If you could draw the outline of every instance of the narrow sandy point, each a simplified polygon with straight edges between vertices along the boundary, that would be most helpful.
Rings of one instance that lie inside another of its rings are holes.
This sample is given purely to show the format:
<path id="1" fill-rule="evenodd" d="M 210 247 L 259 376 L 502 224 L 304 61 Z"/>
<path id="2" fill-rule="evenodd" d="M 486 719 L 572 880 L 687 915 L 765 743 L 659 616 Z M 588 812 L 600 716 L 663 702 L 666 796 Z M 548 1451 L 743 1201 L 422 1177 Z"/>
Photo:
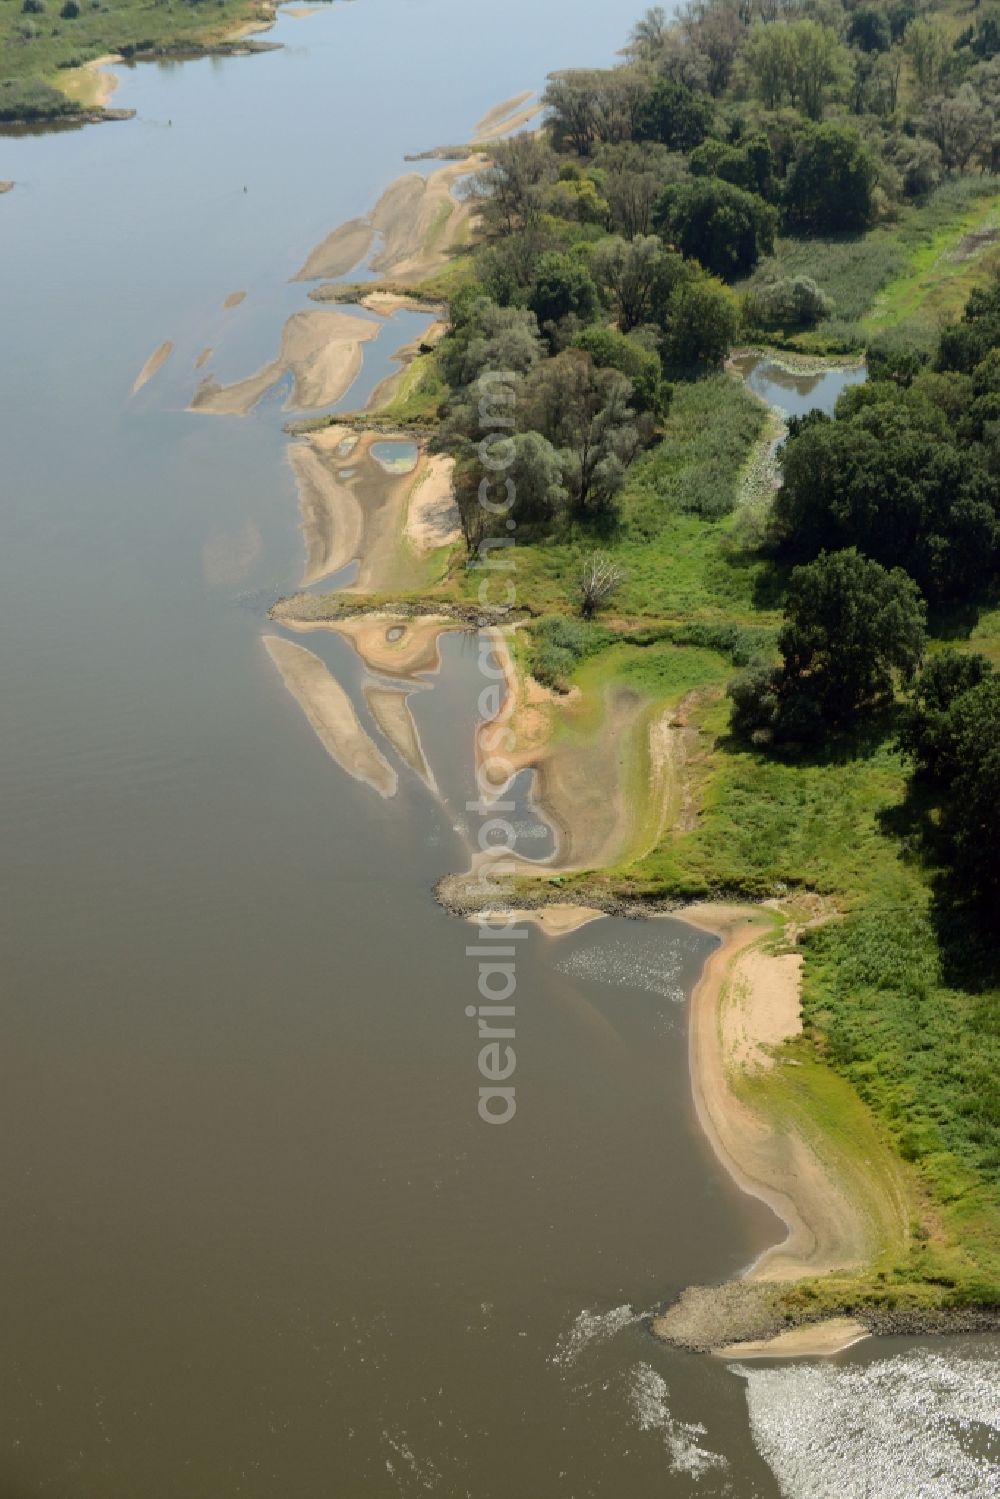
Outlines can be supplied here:
<path id="1" fill-rule="evenodd" d="M 791 1128 L 780 1132 L 759 1116 L 734 1091 L 734 1080 L 772 1064 L 769 1050 L 800 1030 L 798 995 L 799 956 L 767 954 L 755 947 L 771 928 L 762 911 L 744 908 L 706 905 L 679 912 L 679 918 L 721 937 L 723 945 L 711 956 L 691 999 L 690 1056 L 694 1098 L 699 1119 L 719 1159 L 743 1189 L 768 1204 L 787 1226 L 787 1239 L 760 1258 L 746 1278 L 761 1281 L 783 1281 L 864 1265 L 874 1249 L 872 1230 L 862 1211 L 807 1140 Z"/>
<path id="2" fill-rule="evenodd" d="M 236 290 L 225 297 L 223 304 L 224 309 L 228 310 L 236 307 L 245 299 L 247 294 L 245 290 Z"/>
<path id="3" fill-rule="evenodd" d="M 148 359 L 137 376 L 132 388 L 133 395 L 143 388 L 163 366 L 174 351 L 175 346 L 173 342 L 168 340 L 161 344 Z"/>
<path id="4" fill-rule="evenodd" d="M 331 427 L 287 448 L 287 456 L 295 476 L 307 558 L 301 586 L 308 586 L 341 569 L 358 556 L 364 528 L 363 515 L 358 500 L 350 487 L 338 477 L 354 441 L 346 428 Z"/>
<path id="5" fill-rule="evenodd" d="M 405 536 L 418 555 L 425 555 L 439 548 L 457 543 L 462 537 L 460 518 L 453 487 L 454 460 L 444 455 L 436 455 L 428 458 L 410 496 L 405 525 Z"/>
<path id="6" fill-rule="evenodd" d="M 487 926 L 492 922 L 508 925 L 534 924 L 548 936 L 557 937 L 572 934 L 590 923 L 604 918 L 607 913 L 588 907 L 569 904 L 554 904 L 539 908 L 477 913 L 466 918 L 477 925 Z"/>
<path id="7" fill-rule="evenodd" d="M 477 143 L 485 143 L 503 136 L 525 124 L 542 112 L 543 106 L 540 102 L 529 103 L 535 99 L 534 91 L 528 90 L 496 106 L 485 115 L 475 127 L 474 136 Z"/>
<path id="8" fill-rule="evenodd" d="M 264 636 L 265 647 L 280 672 L 285 685 L 299 704 L 327 752 L 353 778 L 369 785 L 385 798 L 394 796 L 398 787 L 397 775 L 362 726 L 348 695 L 332 676 L 323 661 L 311 652 L 278 636 Z"/>
<path id="9" fill-rule="evenodd" d="M 716 1356 L 729 1359 L 775 1359 L 817 1356 L 828 1357 L 841 1352 L 869 1336 L 868 1330 L 860 1323 L 848 1318 L 831 1318 L 826 1321 L 789 1330 L 769 1339 L 733 1343 L 712 1351 Z"/>
<path id="10" fill-rule="evenodd" d="M 191 401 L 190 410 L 215 414 L 246 415 L 283 376 L 292 375 L 292 392 L 285 405 L 301 409 L 316 409 L 336 403 L 352 385 L 362 367 L 362 345 L 379 335 L 381 323 L 337 310 L 296 312 L 288 319 L 283 331 L 279 357 L 249 378 L 224 387 L 210 378 L 202 382 Z"/>
<path id="11" fill-rule="evenodd" d="M 213 352 L 213 348 L 210 346 L 202 350 L 197 357 L 195 361 L 195 369 L 201 369 L 207 363 Z"/>
<path id="12" fill-rule="evenodd" d="M 283 7 L 282 13 L 293 18 L 299 19 L 307 17 L 318 12 L 323 7 L 312 5 L 295 5 Z"/>
<path id="13" fill-rule="evenodd" d="M 372 684 L 365 689 L 366 702 L 380 730 L 405 763 L 433 791 L 437 790 L 435 779 L 425 757 L 417 728 L 409 704 L 411 689 Z"/>
<path id="14" fill-rule="evenodd" d="M 334 278 L 346 275 L 366 258 L 375 242 L 375 230 L 368 220 L 356 219 L 347 222 L 336 229 L 314 248 L 293 280 L 311 280 L 323 278 Z"/>

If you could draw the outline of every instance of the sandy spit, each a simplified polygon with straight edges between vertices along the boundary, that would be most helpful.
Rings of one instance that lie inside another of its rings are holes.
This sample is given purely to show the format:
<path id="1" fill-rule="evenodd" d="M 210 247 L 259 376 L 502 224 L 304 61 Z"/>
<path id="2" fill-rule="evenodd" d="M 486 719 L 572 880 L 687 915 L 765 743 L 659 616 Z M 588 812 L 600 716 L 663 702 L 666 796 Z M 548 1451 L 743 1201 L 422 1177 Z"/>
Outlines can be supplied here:
<path id="1" fill-rule="evenodd" d="M 723 944 L 710 957 L 691 999 L 690 1060 L 695 1105 L 701 1123 L 719 1159 L 743 1189 L 768 1204 L 787 1226 L 786 1240 L 760 1257 L 746 1278 L 757 1281 L 786 1281 L 864 1265 L 873 1247 L 871 1230 L 861 1209 L 832 1175 L 809 1142 L 793 1131 L 776 1132 L 738 1097 L 731 1085 L 732 1076 L 771 1065 L 768 1049 L 800 1032 L 799 975 L 801 960 L 797 955 L 769 955 L 754 947 L 770 929 L 764 914 L 751 908 L 704 905 L 677 912 L 678 918 L 720 937 Z"/>
<path id="2" fill-rule="evenodd" d="M 849 1317 L 831 1318 L 821 1323 L 790 1329 L 770 1339 L 733 1343 L 712 1351 L 719 1357 L 744 1360 L 797 1358 L 802 1357 L 827 1357 L 841 1352 L 869 1336 L 868 1328 Z"/>
<path id="3" fill-rule="evenodd" d="M 286 321 L 279 356 L 250 378 L 224 387 L 211 379 L 201 382 L 188 409 L 213 414 L 246 415 L 278 381 L 290 372 L 294 386 L 285 408 L 316 409 L 331 405 L 344 395 L 358 375 L 362 362 L 362 345 L 379 335 L 382 325 L 369 319 L 337 310 L 296 312 Z"/>
<path id="4" fill-rule="evenodd" d="M 477 140 L 486 140 L 494 133 L 507 127 L 507 122 L 534 97 L 533 90 L 528 90 L 496 105 L 483 116 L 474 128 L 474 134 Z"/>
<path id="5" fill-rule="evenodd" d="M 278 636 L 264 636 L 265 647 L 280 672 L 285 685 L 303 710 L 321 742 L 334 760 L 355 779 L 369 785 L 385 798 L 395 796 L 399 778 L 362 726 L 348 695 L 332 676 L 323 661 L 311 652 Z"/>
<path id="6" fill-rule="evenodd" d="M 492 922 L 504 925 L 533 924 L 549 937 L 558 937 L 572 934 L 594 921 L 605 918 L 606 913 L 589 907 L 569 904 L 550 904 L 540 908 L 477 913 L 466 918 L 476 925 L 488 926 Z"/>
<path id="7" fill-rule="evenodd" d="M 175 346 L 173 342 L 168 340 L 163 343 L 156 349 L 143 366 L 132 386 L 133 395 L 142 389 L 164 365 L 174 351 Z"/>
<path id="8" fill-rule="evenodd" d="M 366 702 L 378 727 L 406 765 L 433 791 L 437 790 L 435 779 L 426 759 L 409 703 L 412 689 L 371 684 L 365 690 Z"/>

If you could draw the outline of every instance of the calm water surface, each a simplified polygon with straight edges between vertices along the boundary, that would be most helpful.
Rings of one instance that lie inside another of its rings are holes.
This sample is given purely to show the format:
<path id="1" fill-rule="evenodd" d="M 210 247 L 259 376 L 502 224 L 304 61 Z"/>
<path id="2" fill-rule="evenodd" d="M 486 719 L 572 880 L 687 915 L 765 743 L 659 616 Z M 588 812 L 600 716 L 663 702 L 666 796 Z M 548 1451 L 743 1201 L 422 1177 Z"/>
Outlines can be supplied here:
<path id="1" fill-rule="evenodd" d="M 324 752 L 261 648 L 267 605 L 296 585 L 303 559 L 277 399 L 242 421 L 187 415 L 200 350 L 219 380 L 241 378 L 274 353 L 284 317 L 309 302 L 287 279 L 332 226 L 367 209 L 410 151 L 466 137 L 483 111 L 565 65 L 607 63 L 632 22 L 632 4 L 517 0 L 495 9 L 456 0 L 364 0 L 277 25 L 285 51 L 250 59 L 124 71 L 116 102 L 139 110 L 132 124 L 0 143 L 0 174 L 20 184 L 0 205 L 3 453 L 0 571 L 4 983 L 0 1151 L 5 1210 L 0 1255 L 0 1499 L 198 1499 L 410 1495 L 777 1496 L 773 1400 L 727 1367 L 670 1353 L 652 1342 L 639 1315 L 688 1282 L 732 1275 L 780 1231 L 770 1214 L 735 1193 L 695 1127 L 687 1075 L 684 998 L 711 944 L 683 925 L 601 922 L 557 943 L 532 934 L 519 960 L 519 1116 L 503 1131 L 479 1124 L 469 931 L 433 904 L 432 881 L 466 862 L 462 820 L 479 675 L 473 644 L 457 635 L 413 704 L 442 799 L 405 772 L 390 804 L 341 775 Z M 421 323 L 411 315 L 371 344 L 352 403 L 374 385 Z M 361 662 L 342 639 L 309 639 L 365 712 Z M 130 401 L 136 371 L 165 338 L 177 348 L 155 381 Z"/>

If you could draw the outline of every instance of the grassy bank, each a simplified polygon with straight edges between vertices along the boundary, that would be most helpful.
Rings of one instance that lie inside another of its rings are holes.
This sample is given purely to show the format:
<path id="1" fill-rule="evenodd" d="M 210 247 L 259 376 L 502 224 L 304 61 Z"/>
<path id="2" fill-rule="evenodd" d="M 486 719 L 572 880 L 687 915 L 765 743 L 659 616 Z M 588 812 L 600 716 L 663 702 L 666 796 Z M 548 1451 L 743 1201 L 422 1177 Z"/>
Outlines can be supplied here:
<path id="1" fill-rule="evenodd" d="M 881 224 L 863 235 L 822 238 L 779 238 L 773 256 L 761 264 L 743 288 L 752 289 L 775 277 L 809 276 L 831 296 L 834 315 L 812 331 L 790 331 L 781 343 L 807 352 L 834 353 L 862 350 L 872 339 L 888 333 L 912 346 L 930 349 L 942 323 L 959 314 L 972 286 L 981 281 L 996 258 L 1000 221 L 1000 199 L 994 177 L 977 174 L 946 180 L 923 203 L 901 207 L 895 222 Z"/>
<path id="2" fill-rule="evenodd" d="M 229 48 L 241 29 L 264 29 L 272 22 L 275 8 L 264 0 L 218 0 L 210 6 L 187 0 L 162 5 L 150 0 L 117 0 L 111 5 L 85 0 L 31 0 L 32 10 L 25 10 L 20 0 L 5 0 L 0 6 L 0 123 L 69 120 L 94 108 L 93 75 L 85 71 L 85 65 L 108 54 L 117 54 L 127 59 L 158 56 L 190 56 L 207 49 Z"/>

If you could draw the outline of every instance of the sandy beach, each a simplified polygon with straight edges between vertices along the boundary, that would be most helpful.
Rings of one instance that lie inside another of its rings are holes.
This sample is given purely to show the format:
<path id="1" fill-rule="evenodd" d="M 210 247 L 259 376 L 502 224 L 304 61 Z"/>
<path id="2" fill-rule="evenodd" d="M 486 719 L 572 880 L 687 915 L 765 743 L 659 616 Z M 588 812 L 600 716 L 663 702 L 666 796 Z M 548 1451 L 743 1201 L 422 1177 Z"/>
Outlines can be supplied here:
<path id="1" fill-rule="evenodd" d="M 346 692 L 332 676 L 323 661 L 311 652 L 278 636 L 263 636 L 265 646 L 289 691 L 299 704 L 327 752 L 353 779 L 367 784 L 385 798 L 394 796 L 398 788 L 397 774 L 365 731 Z"/>
<path id="2" fill-rule="evenodd" d="M 285 407 L 313 410 L 334 404 L 347 392 L 361 370 L 363 345 L 378 336 L 382 326 L 379 322 L 338 310 L 296 312 L 286 321 L 278 357 L 249 378 L 224 387 L 211 379 L 203 380 L 193 396 L 189 410 L 212 414 L 246 415 L 286 374 L 292 377 L 292 390 Z"/>
<path id="3" fill-rule="evenodd" d="M 138 393 L 155 375 L 163 366 L 173 353 L 175 346 L 172 341 L 167 340 L 158 347 L 144 364 L 132 386 L 132 395 Z"/>
<path id="4" fill-rule="evenodd" d="M 788 1228 L 786 1240 L 761 1256 L 747 1277 L 759 1280 L 789 1280 L 864 1265 L 875 1248 L 868 1218 L 810 1144 L 792 1131 L 781 1134 L 755 1114 L 734 1091 L 734 1081 L 760 1062 L 766 1050 L 799 1033 L 798 976 L 801 960 L 797 955 L 769 956 L 755 946 L 773 929 L 767 913 L 745 908 L 707 905 L 684 910 L 681 918 L 720 937 L 722 945 L 709 959 L 691 1001 L 690 1054 L 693 1089 L 699 1120 L 720 1159 L 743 1189 L 767 1203 Z"/>
<path id="5" fill-rule="evenodd" d="M 453 482 L 454 460 L 444 455 L 433 455 L 426 458 L 411 493 L 405 523 L 405 535 L 416 554 L 423 556 L 441 547 L 458 543 L 462 536 L 458 507 L 454 497 Z"/>

